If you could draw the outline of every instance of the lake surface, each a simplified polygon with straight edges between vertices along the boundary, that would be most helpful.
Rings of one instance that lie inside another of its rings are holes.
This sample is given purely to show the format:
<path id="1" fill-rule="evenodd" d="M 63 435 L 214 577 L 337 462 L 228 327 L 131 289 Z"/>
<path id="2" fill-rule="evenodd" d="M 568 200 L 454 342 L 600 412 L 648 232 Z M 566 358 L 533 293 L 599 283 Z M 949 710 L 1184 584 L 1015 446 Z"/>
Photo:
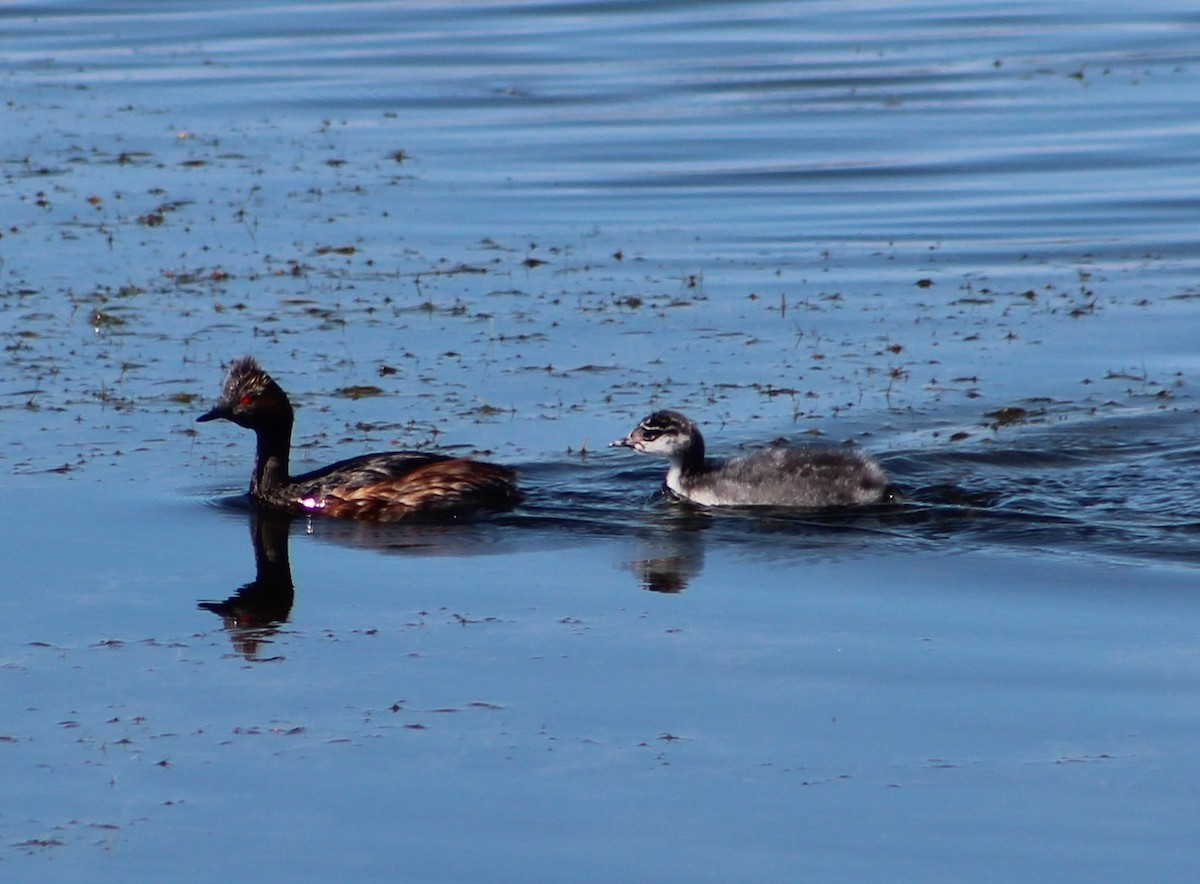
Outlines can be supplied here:
<path id="1" fill-rule="evenodd" d="M 1200 710 L 1200 420 L 1194 386 L 1199 375 L 1200 15 L 1191 3 L 959 3 L 8 3 L 1 7 L 0 482 L 8 500 L 0 640 L 0 875 L 17 880 L 383 879 L 425 881 L 1196 880 Z M 215 398 L 230 358 L 254 353 L 298 405 L 294 460 L 307 466 L 390 447 L 475 452 L 519 468 L 529 500 L 511 513 L 459 523 L 385 526 L 263 519 L 244 502 L 254 443 L 236 426 L 193 423 Z M 876 454 L 904 495 L 898 504 L 849 514 L 698 512 L 662 498 L 663 463 L 605 446 L 660 406 L 687 411 L 723 456 L 777 440 L 852 442 Z"/>

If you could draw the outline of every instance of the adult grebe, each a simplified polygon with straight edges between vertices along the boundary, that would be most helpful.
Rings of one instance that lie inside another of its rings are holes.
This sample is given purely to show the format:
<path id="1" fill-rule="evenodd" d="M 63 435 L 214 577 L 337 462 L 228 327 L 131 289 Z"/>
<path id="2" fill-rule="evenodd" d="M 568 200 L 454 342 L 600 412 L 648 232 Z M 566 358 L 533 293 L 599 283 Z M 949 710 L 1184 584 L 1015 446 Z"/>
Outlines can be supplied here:
<path id="1" fill-rule="evenodd" d="M 224 418 L 257 434 L 257 454 L 249 492 L 252 501 L 268 508 L 296 513 L 380 521 L 390 521 L 423 516 L 450 516 L 473 510 L 506 508 L 521 501 L 512 469 L 465 458 L 412 451 L 401 451 L 357 456 L 296 477 L 289 476 L 289 459 L 294 412 L 285 392 L 250 356 L 233 361 L 218 404 L 197 419 L 199 423 Z"/>

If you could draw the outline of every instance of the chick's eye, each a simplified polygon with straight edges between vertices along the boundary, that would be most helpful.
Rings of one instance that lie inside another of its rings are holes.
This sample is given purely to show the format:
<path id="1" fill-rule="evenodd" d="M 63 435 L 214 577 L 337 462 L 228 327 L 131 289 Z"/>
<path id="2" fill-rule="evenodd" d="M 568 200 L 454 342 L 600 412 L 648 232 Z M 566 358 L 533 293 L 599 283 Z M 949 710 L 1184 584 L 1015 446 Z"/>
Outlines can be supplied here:
<path id="1" fill-rule="evenodd" d="M 248 406 L 252 404 L 254 400 L 254 397 L 248 394 L 243 394 L 239 400 L 239 405 L 244 406 Z"/>

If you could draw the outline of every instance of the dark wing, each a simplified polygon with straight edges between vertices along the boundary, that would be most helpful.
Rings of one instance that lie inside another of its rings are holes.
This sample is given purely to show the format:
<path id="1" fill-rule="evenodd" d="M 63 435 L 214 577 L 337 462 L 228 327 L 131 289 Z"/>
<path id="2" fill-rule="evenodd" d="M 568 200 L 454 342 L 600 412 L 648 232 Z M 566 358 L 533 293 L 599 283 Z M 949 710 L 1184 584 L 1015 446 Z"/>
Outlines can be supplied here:
<path id="1" fill-rule="evenodd" d="M 412 469 L 403 476 L 356 487 L 333 486 L 319 496 L 321 512 L 327 516 L 383 521 L 395 521 L 410 518 L 446 516 L 475 509 L 504 509 L 521 502 L 522 496 L 515 484 L 515 473 L 510 469 L 493 464 L 459 458 L 440 458 Z"/>
<path id="2" fill-rule="evenodd" d="M 343 460 L 296 477 L 292 480 L 302 498 L 311 492 L 319 492 L 327 485 L 343 488 L 359 488 L 406 478 L 415 471 L 432 464 L 442 463 L 455 459 L 445 455 L 414 451 L 398 451 L 378 454 L 369 454 Z"/>

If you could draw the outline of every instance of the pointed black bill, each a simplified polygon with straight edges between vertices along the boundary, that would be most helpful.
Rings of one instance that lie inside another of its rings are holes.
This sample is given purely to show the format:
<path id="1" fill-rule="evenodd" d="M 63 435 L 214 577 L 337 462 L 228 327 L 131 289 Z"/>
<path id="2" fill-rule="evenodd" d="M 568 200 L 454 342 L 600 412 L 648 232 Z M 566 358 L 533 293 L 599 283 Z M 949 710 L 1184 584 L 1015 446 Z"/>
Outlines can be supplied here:
<path id="1" fill-rule="evenodd" d="M 218 419 L 227 418 L 231 414 L 227 406 L 218 405 L 196 419 L 197 422 L 206 422 Z"/>

